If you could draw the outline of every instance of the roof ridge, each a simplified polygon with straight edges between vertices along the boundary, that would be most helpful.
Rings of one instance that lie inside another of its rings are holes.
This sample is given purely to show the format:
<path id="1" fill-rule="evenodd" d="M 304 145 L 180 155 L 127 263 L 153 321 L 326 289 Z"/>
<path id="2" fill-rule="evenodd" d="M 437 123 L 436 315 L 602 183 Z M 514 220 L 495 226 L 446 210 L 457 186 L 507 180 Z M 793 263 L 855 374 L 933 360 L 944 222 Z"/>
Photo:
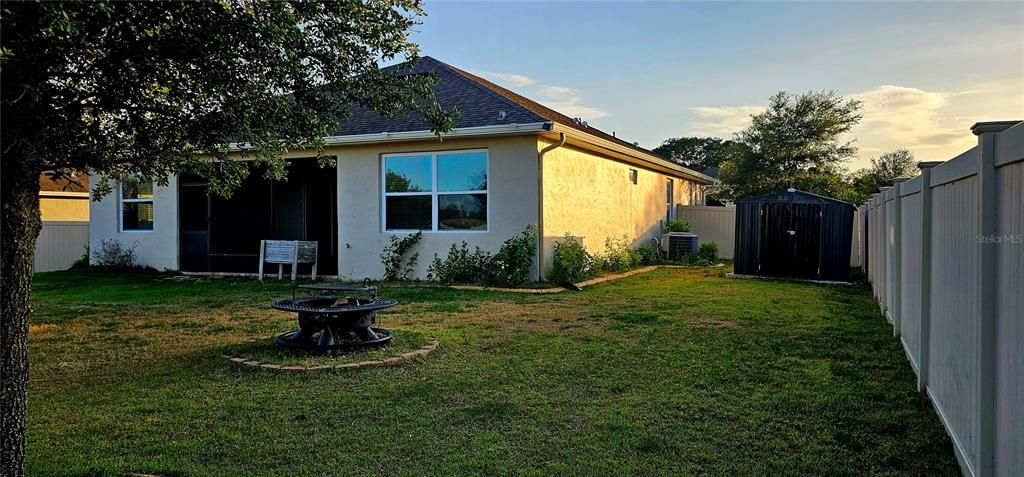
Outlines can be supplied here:
<path id="1" fill-rule="evenodd" d="M 665 160 L 667 159 L 652 151 L 591 126 L 583 126 L 575 121 L 580 118 L 574 118 L 484 78 L 439 61 L 435 59 L 434 60 L 455 71 L 480 87 L 540 116 L 542 113 L 533 111 L 530 107 L 518 103 L 504 94 L 507 94 L 514 98 L 519 98 L 525 102 L 535 105 L 550 113 L 544 113 L 553 116 L 547 119 L 582 132 L 598 136 L 619 143 L 624 146 L 632 147 L 646 153 Z"/>
<path id="2" fill-rule="evenodd" d="M 514 108 L 518 109 L 526 114 L 535 116 L 542 120 L 549 121 L 554 121 L 554 118 L 545 118 L 538 113 L 530 109 L 487 87 L 479 82 L 480 78 L 462 70 L 454 66 L 429 56 L 424 56 L 420 59 L 426 59 L 434 62 L 452 72 L 461 80 L 470 84 L 479 90 L 505 103 Z"/>

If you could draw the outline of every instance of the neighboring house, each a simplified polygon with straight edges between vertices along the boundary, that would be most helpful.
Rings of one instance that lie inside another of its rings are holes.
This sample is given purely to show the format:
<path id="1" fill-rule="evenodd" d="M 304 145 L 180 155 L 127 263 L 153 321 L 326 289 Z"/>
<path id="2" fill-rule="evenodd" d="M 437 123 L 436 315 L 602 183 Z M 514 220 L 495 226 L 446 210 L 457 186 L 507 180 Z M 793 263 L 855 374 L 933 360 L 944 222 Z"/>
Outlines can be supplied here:
<path id="1" fill-rule="evenodd" d="M 77 175 L 70 181 L 66 179 L 55 181 L 44 174 L 39 177 L 39 187 L 40 213 L 42 228 L 36 242 L 34 270 L 40 272 L 66 269 L 83 256 L 88 240 L 89 216 L 90 212 L 89 197 L 89 177 L 84 174 Z"/>
<path id="2" fill-rule="evenodd" d="M 166 187 L 139 183 L 120 188 L 104 200 L 92 203 L 91 243 L 110 238 L 135 247 L 140 263 L 162 269 L 203 272 L 256 272 L 260 239 L 300 239 L 320 242 L 319 272 L 351 279 L 382 276 L 383 268 L 379 256 L 391 236 L 423 230 L 417 276 L 422 278 L 434 253 L 444 257 L 452 244 L 464 242 L 492 251 L 530 224 L 537 224 L 542 238 L 538 252 L 543 269 L 534 269 L 535 279 L 550 265 L 553 244 L 568 234 L 581 238 L 591 251 L 602 251 L 607 238 L 627 236 L 637 245 L 660 232 L 662 222 L 675 216 L 677 206 L 703 202 L 703 188 L 715 179 L 669 162 L 658 155 L 548 108 L 479 77 L 426 56 L 409 73 L 433 72 L 438 75 L 437 99 L 446 109 L 456 105 L 461 112 L 453 130 L 439 141 L 420 117 L 387 118 L 358 107 L 339 132 L 326 139 L 328 154 L 337 157 L 337 167 L 319 168 L 311 151 L 292 151 L 285 157 L 291 160 L 288 182 L 264 181 L 257 172 L 229 199 L 210 197 L 205 183 L 197 177 L 172 177 Z"/>

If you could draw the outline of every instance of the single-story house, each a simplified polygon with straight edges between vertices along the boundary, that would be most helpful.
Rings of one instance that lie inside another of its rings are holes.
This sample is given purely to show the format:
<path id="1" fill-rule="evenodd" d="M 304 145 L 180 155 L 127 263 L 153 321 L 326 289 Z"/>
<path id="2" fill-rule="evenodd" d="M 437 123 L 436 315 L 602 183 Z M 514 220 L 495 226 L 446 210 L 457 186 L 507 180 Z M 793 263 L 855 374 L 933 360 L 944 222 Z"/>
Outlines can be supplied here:
<path id="1" fill-rule="evenodd" d="M 69 221 L 88 222 L 90 210 L 89 203 L 89 175 L 82 173 L 77 173 L 70 179 L 53 180 L 50 176 L 44 174 L 40 175 L 39 180 L 40 217 L 43 222 L 56 221 Z"/>
<path id="2" fill-rule="evenodd" d="M 90 238 L 94 248 L 103 240 L 116 240 L 135 248 L 140 265 L 191 272 L 257 272 L 260 239 L 314 240 L 319 243 L 319 273 L 353 279 L 382 276 L 384 269 L 379 257 L 391 236 L 423 230 L 417 276 L 423 278 L 434 253 L 444 257 L 452 244 L 464 242 L 492 251 L 530 224 L 537 224 L 541 238 L 533 277 L 540 278 L 550 263 L 553 244 L 568 234 L 581 238 L 590 251 L 603 251 L 606 238 L 628 236 L 638 245 L 659 233 L 663 222 L 675 216 L 678 205 L 702 204 L 704 187 L 715 179 L 671 162 L 643 148 L 560 113 L 473 74 L 425 56 L 412 67 L 411 74 L 433 72 L 438 76 L 437 99 L 445 109 L 456 105 L 461 112 L 453 131 L 439 140 L 420 117 L 384 117 L 358 107 L 337 133 L 326 139 L 328 154 L 337 157 L 336 167 L 320 168 L 311 152 L 291 151 L 288 182 L 265 181 L 256 172 L 229 200 L 210 196 L 200 177 L 172 177 L 167 186 L 134 183 L 123 185 L 103 200 L 92 203 Z"/>
<path id="3" fill-rule="evenodd" d="M 36 250 L 34 258 L 34 272 L 42 272 L 66 269 L 83 256 L 88 240 L 89 212 L 89 176 L 83 173 L 76 173 L 69 179 L 54 180 L 47 174 L 39 175 L 39 194 L 40 216 L 42 227 L 36 241 Z"/>

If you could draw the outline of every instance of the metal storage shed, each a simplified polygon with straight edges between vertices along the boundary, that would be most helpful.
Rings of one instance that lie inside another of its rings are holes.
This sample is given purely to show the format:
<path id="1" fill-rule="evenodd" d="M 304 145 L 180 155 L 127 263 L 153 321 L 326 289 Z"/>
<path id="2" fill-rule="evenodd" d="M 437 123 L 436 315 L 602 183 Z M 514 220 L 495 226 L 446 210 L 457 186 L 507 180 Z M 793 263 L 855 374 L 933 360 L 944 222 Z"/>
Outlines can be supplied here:
<path id="1" fill-rule="evenodd" d="M 737 201 L 734 271 L 738 274 L 838 281 L 849 279 L 849 273 L 854 206 L 839 200 L 793 189 Z"/>

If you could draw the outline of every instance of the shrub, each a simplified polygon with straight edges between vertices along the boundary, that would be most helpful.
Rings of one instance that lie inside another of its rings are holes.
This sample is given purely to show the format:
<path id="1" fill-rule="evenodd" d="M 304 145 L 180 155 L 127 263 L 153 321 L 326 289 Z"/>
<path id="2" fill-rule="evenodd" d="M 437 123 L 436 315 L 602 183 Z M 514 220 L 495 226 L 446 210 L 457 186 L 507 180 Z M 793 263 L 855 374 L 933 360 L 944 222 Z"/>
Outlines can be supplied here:
<path id="1" fill-rule="evenodd" d="M 94 254 L 93 259 L 97 266 L 116 269 L 129 269 L 135 267 L 137 258 L 136 251 L 137 243 L 127 247 L 117 241 L 104 239 L 100 243 L 100 248 Z"/>
<path id="2" fill-rule="evenodd" d="M 84 247 L 83 253 L 70 267 L 70 269 L 78 270 L 82 269 L 86 269 L 89 267 L 90 255 L 90 250 L 89 245 L 87 242 Z"/>
<path id="3" fill-rule="evenodd" d="M 492 265 L 493 257 L 478 247 L 471 253 L 467 244 L 464 240 L 460 246 L 452 245 L 446 258 L 443 260 L 435 254 L 431 264 L 428 269 L 428 279 L 435 280 L 445 283 L 487 283 L 492 281 Z"/>
<path id="4" fill-rule="evenodd" d="M 607 238 L 605 242 L 605 252 L 599 256 L 598 262 L 601 270 L 616 272 L 620 272 L 625 271 L 639 265 L 641 258 L 639 254 L 631 248 L 629 239 L 627 235 L 623 235 L 620 239 Z"/>
<path id="5" fill-rule="evenodd" d="M 517 286 L 526 281 L 537 247 L 537 226 L 532 224 L 527 226 L 523 232 L 505 241 L 493 258 L 493 265 L 494 281 L 498 284 L 504 286 Z"/>
<path id="6" fill-rule="evenodd" d="M 422 238 L 422 232 L 420 231 L 401 238 L 394 235 L 391 236 L 389 242 L 385 247 L 380 256 L 382 262 L 384 266 L 384 272 L 383 279 L 386 281 L 408 280 L 414 271 L 416 263 L 418 262 L 419 253 L 408 254 L 411 248 L 417 244 Z"/>
<path id="7" fill-rule="evenodd" d="M 711 264 L 717 262 L 719 258 L 719 248 L 717 243 L 713 241 L 709 241 L 700 245 L 695 255 L 695 260 L 704 260 Z"/>
<path id="8" fill-rule="evenodd" d="M 711 241 L 706 243 L 701 244 L 696 252 L 688 257 L 686 261 L 688 264 L 700 266 L 708 266 L 716 264 L 719 258 L 718 254 L 719 250 L 717 243 Z"/>
<path id="9" fill-rule="evenodd" d="M 659 260 L 659 252 L 652 244 L 644 244 L 637 248 L 636 252 L 640 258 L 640 264 L 645 265 L 651 265 L 657 263 Z"/>
<path id="10" fill-rule="evenodd" d="M 549 277 L 552 281 L 575 283 L 591 277 L 596 274 L 597 268 L 594 260 L 582 243 L 567 233 L 564 240 L 555 243 L 552 259 L 552 269 Z"/>
<path id="11" fill-rule="evenodd" d="M 669 220 L 666 226 L 666 230 L 670 232 L 689 232 L 690 228 L 689 224 L 683 219 L 679 219 L 677 220 Z"/>

